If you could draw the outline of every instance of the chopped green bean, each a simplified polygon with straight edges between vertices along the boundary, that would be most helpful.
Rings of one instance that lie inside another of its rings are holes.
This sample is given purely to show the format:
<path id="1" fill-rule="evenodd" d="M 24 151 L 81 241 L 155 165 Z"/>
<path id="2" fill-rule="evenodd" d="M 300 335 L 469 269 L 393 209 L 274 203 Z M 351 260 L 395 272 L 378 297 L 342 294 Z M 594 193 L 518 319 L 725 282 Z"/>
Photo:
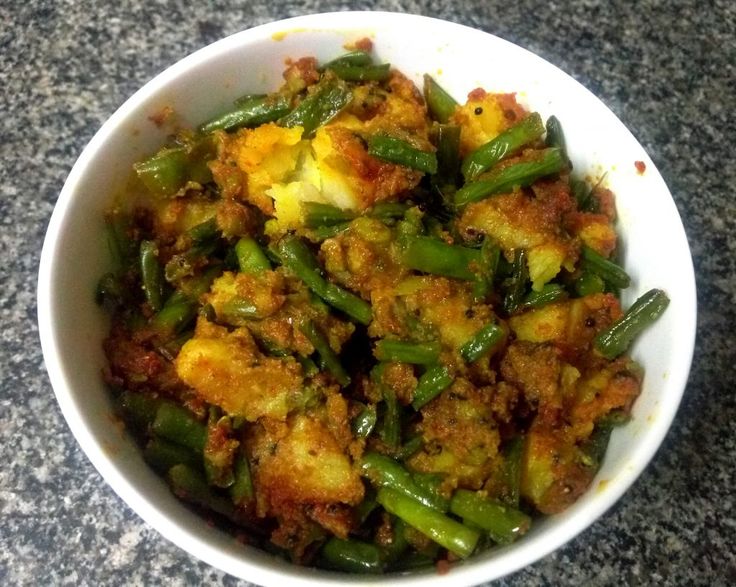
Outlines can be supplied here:
<path id="1" fill-rule="evenodd" d="M 278 121 L 282 126 L 289 127 L 302 126 L 304 137 L 311 137 L 316 129 L 326 124 L 348 105 L 352 99 L 352 93 L 343 81 L 331 80 L 322 84 L 312 93 L 302 100 L 297 107 Z"/>
<path id="2" fill-rule="evenodd" d="M 237 506 L 253 499 L 255 494 L 248 459 L 241 445 L 235 457 L 234 466 L 234 482 L 229 489 L 230 497 Z"/>
<path id="3" fill-rule="evenodd" d="M 466 342 L 459 349 L 460 354 L 466 362 L 471 363 L 475 361 L 488 352 L 496 345 L 503 340 L 505 334 L 503 328 L 496 324 L 491 323 L 483 327 L 477 332 Z"/>
<path id="4" fill-rule="evenodd" d="M 424 86 L 423 90 L 428 109 L 433 119 L 441 123 L 447 123 L 458 105 L 456 101 L 429 75 L 425 73 L 424 78 Z"/>
<path id="5" fill-rule="evenodd" d="M 375 356 L 381 361 L 390 362 L 400 362 L 414 364 L 432 364 L 436 362 L 439 357 L 440 350 L 440 346 L 438 342 L 421 342 L 417 343 L 392 339 L 381 339 L 376 344 Z"/>
<path id="6" fill-rule="evenodd" d="M 467 182 L 473 181 L 482 173 L 488 170 L 498 162 L 518 152 L 524 147 L 537 140 L 544 134 L 544 127 L 540 115 L 535 112 L 525 118 L 466 156 L 462 163 L 462 173 Z"/>
<path id="7" fill-rule="evenodd" d="M 148 159 L 134 164 L 134 169 L 138 177 L 151 193 L 158 196 L 166 196 L 174 194 L 187 182 L 187 170 L 188 156 L 185 148 L 181 147 L 164 149 Z"/>
<path id="8" fill-rule="evenodd" d="M 460 149 L 460 138 L 461 134 L 459 125 L 441 124 L 437 128 L 437 135 L 436 139 L 437 151 L 437 182 L 441 184 L 447 184 L 454 185 L 457 179 L 460 163 L 459 153 Z"/>
<path id="9" fill-rule="evenodd" d="M 146 299 L 152 310 L 157 312 L 163 307 L 164 281 L 161 267 L 158 260 L 158 250 L 155 242 L 144 240 L 140 246 L 140 263 L 141 279 Z"/>
<path id="10" fill-rule="evenodd" d="M 355 218 L 355 213 L 349 210 L 344 210 L 332 205 L 316 202 L 304 202 L 301 204 L 304 217 L 304 225 L 308 228 L 317 228 L 323 226 L 332 226 L 350 221 Z"/>
<path id="11" fill-rule="evenodd" d="M 198 420 L 192 413 L 179 405 L 164 401 L 158 408 L 152 426 L 153 432 L 159 436 L 173 442 L 189 448 L 201 454 L 204 449 L 207 433 L 205 425 Z"/>
<path id="12" fill-rule="evenodd" d="M 154 436 L 147 444 L 144 450 L 144 458 L 150 466 L 160 473 L 165 474 L 175 465 L 183 464 L 194 469 L 198 468 L 202 466 L 202 461 L 201 456 L 182 446 Z"/>
<path id="13" fill-rule="evenodd" d="M 154 422 L 158 408 L 162 404 L 162 400 L 148 394 L 128 391 L 127 390 L 122 392 L 118 399 L 118 404 L 125 420 L 138 430 L 142 432 L 146 432 Z"/>
<path id="14" fill-rule="evenodd" d="M 604 257 L 591 248 L 584 244 L 581 250 L 583 262 L 583 266 L 588 270 L 598 275 L 611 285 L 621 289 L 627 288 L 630 284 L 630 278 L 623 268 Z"/>
<path id="15" fill-rule="evenodd" d="M 504 502 L 513 507 L 518 509 L 520 500 L 521 471 L 524 448 L 524 438 L 520 436 L 509 441 L 503 451 L 503 476 L 505 484 L 505 491 L 503 498 Z"/>
<path id="16" fill-rule="evenodd" d="M 354 66 L 365 66 L 370 65 L 374 62 L 369 52 L 359 50 L 346 53 L 327 63 L 323 66 L 323 70 L 330 69 L 335 66 L 347 65 Z"/>
<path id="17" fill-rule="evenodd" d="M 574 284 L 575 292 L 582 297 L 598 293 L 605 291 L 605 283 L 602 277 L 591 271 L 584 271 L 576 280 Z"/>
<path id="18" fill-rule="evenodd" d="M 466 185 L 455 193 L 455 206 L 461 207 L 472 202 L 476 202 L 496 194 L 507 193 L 518 187 L 527 187 L 539 179 L 560 172 L 564 166 L 564 161 L 558 148 L 550 148 L 539 152 L 535 159 L 512 164 L 495 171 L 491 171 L 487 177 Z"/>
<path id="19" fill-rule="evenodd" d="M 376 81 L 383 81 L 389 78 L 390 72 L 390 64 L 386 63 L 377 65 L 352 65 L 343 63 L 331 64 L 327 69 L 331 70 L 337 77 L 343 80 L 355 82 Z"/>
<path id="20" fill-rule="evenodd" d="M 540 291 L 534 291 L 530 292 L 523 298 L 521 306 L 525 308 L 538 308 L 543 306 L 566 298 L 568 294 L 560 284 L 549 283 L 544 285 Z"/>
<path id="21" fill-rule="evenodd" d="M 381 573 L 383 569 L 383 563 L 380 550 L 376 545 L 352 539 L 344 540 L 333 536 L 322 546 L 321 555 L 331 568 L 347 572 L 362 573 Z"/>
<path id="22" fill-rule="evenodd" d="M 472 554 L 480 537 L 478 532 L 465 526 L 458 522 L 389 487 L 383 487 L 378 491 L 377 500 L 387 511 L 395 515 L 429 538 L 462 558 L 466 558 Z"/>
<path id="23" fill-rule="evenodd" d="M 424 443 L 423 435 L 419 434 L 408 440 L 396 451 L 394 455 L 396 459 L 403 461 L 409 458 L 420 450 Z"/>
<path id="24" fill-rule="evenodd" d="M 406 141 L 398 138 L 385 135 L 374 135 L 368 138 L 368 154 L 377 158 L 420 171 L 431 174 L 437 173 L 437 158 L 435 153 L 419 150 Z"/>
<path id="25" fill-rule="evenodd" d="M 545 143 L 550 147 L 555 147 L 560 150 L 565 160 L 569 163 L 569 158 L 567 152 L 566 140 L 564 134 L 561 123 L 557 117 L 553 115 L 548 118 L 546 124 L 546 134 L 547 132 Z"/>
<path id="26" fill-rule="evenodd" d="M 278 95 L 268 95 L 266 96 L 248 96 L 239 100 L 236 109 L 214 118 L 203 124 L 199 128 L 200 133 L 207 134 L 219 130 L 232 131 L 244 127 L 253 128 L 269 122 L 274 122 L 287 115 L 291 109 L 288 97 Z"/>
<path id="27" fill-rule="evenodd" d="M 270 270 L 271 265 L 267 257 L 261 248 L 255 240 L 249 237 L 241 237 L 235 246 L 235 253 L 237 257 L 240 272 L 245 273 L 258 273 Z"/>
<path id="28" fill-rule="evenodd" d="M 450 503 L 450 511 L 476 526 L 481 528 L 489 533 L 494 541 L 501 544 L 506 544 L 512 542 L 527 531 L 530 527 L 531 519 L 526 514 L 497 502 L 481 497 L 477 493 L 459 488 L 454 494 Z"/>
<path id="29" fill-rule="evenodd" d="M 509 315 L 517 310 L 521 304 L 526 289 L 529 276 L 528 270 L 526 249 L 517 249 L 515 252 L 510 283 L 504 298 L 504 309 Z"/>
<path id="30" fill-rule="evenodd" d="M 628 310 L 623 317 L 618 320 L 609 328 L 599 334 L 596 338 L 594 343 L 597 351 L 606 358 L 613 359 L 625 352 L 631 344 L 636 336 L 660 317 L 669 304 L 669 299 L 663 290 L 653 289 L 640 296 Z"/>
<path id="31" fill-rule="evenodd" d="M 179 464 L 169 469 L 167 476 L 173 493 L 185 500 L 208 509 L 232 519 L 238 520 L 233 504 L 229 499 L 216 495 L 209 487 L 203 475 L 185 464 Z"/>
<path id="32" fill-rule="evenodd" d="M 479 250 L 450 244 L 435 238 L 422 236 L 405 236 L 402 258 L 404 262 L 409 268 L 427 273 L 467 280 L 476 280 L 481 267 L 481 254 Z"/>
<path id="33" fill-rule="evenodd" d="M 372 320 L 372 309 L 370 305 L 353 294 L 333 284 L 322 277 L 317 262 L 305 243 L 295 236 L 287 236 L 278 242 L 278 253 L 284 265 L 296 274 L 307 286 L 312 291 L 329 304 L 341 310 L 358 322 L 367 325 Z"/>
<path id="34" fill-rule="evenodd" d="M 412 406 L 415 410 L 419 410 L 452 384 L 453 378 L 448 368 L 443 365 L 433 365 L 420 377 L 416 388 L 412 402 Z"/>
<path id="35" fill-rule="evenodd" d="M 357 438 L 367 438 L 373 430 L 377 422 L 377 412 L 374 406 L 366 406 L 353 421 L 352 425 L 352 429 Z"/>
<path id="36" fill-rule="evenodd" d="M 448 505 L 445 500 L 436 495 L 432 492 L 421 488 L 414 482 L 410 473 L 396 461 L 389 457 L 373 452 L 366 452 L 360 462 L 361 474 L 367 477 L 376 487 L 389 487 L 437 511 L 446 511 Z"/>
<path id="37" fill-rule="evenodd" d="M 344 387 L 350 384 L 350 377 L 342 366 L 338 357 L 330 346 L 328 341 L 311 320 L 306 320 L 301 324 L 300 329 L 302 332 L 313 345 L 325 367 L 335 378 L 338 383 Z"/>

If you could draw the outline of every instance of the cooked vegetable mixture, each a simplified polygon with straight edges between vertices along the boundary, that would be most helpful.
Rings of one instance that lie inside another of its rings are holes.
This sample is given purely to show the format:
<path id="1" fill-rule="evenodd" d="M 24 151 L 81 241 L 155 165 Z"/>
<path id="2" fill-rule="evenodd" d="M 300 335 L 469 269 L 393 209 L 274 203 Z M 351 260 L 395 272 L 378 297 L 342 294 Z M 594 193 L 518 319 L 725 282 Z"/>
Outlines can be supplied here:
<path id="1" fill-rule="evenodd" d="M 242 540 L 306 564 L 353 572 L 397 571 L 456 560 L 523 536 L 536 516 L 563 511 L 587 489 L 602 460 L 612 427 L 626 421 L 641 387 L 642 370 L 626 353 L 633 338 L 664 311 L 669 300 L 661 290 L 650 290 L 625 312 L 616 295 L 631 279 L 614 260 L 617 244 L 613 193 L 573 175 L 560 122 L 526 111 L 513 94 L 493 94 L 476 88 L 461 105 L 427 75 L 422 93 L 399 71 L 375 62 L 365 41 L 359 49 L 322 65 L 309 56 L 287 64 L 284 85 L 273 94 L 244 96 L 226 113 L 192 130 L 178 130 L 166 147 L 134 167 L 134 185 L 106 216 L 116 269 L 100 278 L 98 300 L 112 313 L 112 326 L 104 347 L 110 365 L 105 374 L 126 424 L 142 445 L 145 460 L 167 478 L 173 492 Z"/>

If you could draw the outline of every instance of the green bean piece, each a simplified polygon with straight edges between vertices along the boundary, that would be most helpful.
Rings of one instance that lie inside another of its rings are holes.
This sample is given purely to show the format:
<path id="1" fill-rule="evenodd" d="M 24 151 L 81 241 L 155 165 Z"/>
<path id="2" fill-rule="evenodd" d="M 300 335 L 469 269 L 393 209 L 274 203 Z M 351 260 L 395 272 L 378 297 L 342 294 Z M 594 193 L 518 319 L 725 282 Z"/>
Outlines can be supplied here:
<path id="1" fill-rule="evenodd" d="M 343 223 L 327 226 L 321 226 L 310 230 L 308 235 L 310 240 L 317 242 L 321 242 L 327 239 L 332 238 L 345 231 L 350 227 L 350 222 L 343 222 Z"/>
<path id="2" fill-rule="evenodd" d="M 235 456 L 234 467 L 234 481 L 229 489 L 229 493 L 232 500 L 236 505 L 241 505 L 254 499 L 255 494 L 248 459 L 241 446 Z"/>
<path id="3" fill-rule="evenodd" d="M 477 301 L 484 302 L 489 295 L 493 292 L 494 281 L 497 274 L 501 255 L 501 249 L 494 241 L 489 238 L 485 238 L 480 249 L 480 261 L 479 266 L 480 270 L 473 285 L 473 298 Z"/>
<path id="4" fill-rule="evenodd" d="M 326 124 L 348 105 L 352 99 L 352 93 L 343 81 L 331 80 L 325 83 L 321 83 L 314 92 L 305 97 L 296 108 L 279 120 L 281 126 L 290 127 L 301 126 L 303 130 L 303 136 L 306 138 L 311 136 L 317 128 Z"/>
<path id="5" fill-rule="evenodd" d="M 419 379 L 412 401 L 412 407 L 418 411 L 452 384 L 453 378 L 449 370 L 446 366 L 438 364 L 430 367 L 427 370 Z"/>
<path id="6" fill-rule="evenodd" d="M 524 147 L 537 140 L 544 134 L 544 127 L 540 115 L 534 112 L 516 124 L 495 137 L 466 156 L 462 163 L 461 169 L 466 182 L 472 182 L 482 173 L 488 170 L 500 161 L 518 152 Z"/>
<path id="7" fill-rule="evenodd" d="M 540 178 L 558 173 L 563 169 L 565 162 L 559 149 L 550 148 L 538 152 L 535 159 L 512 164 L 491 172 L 484 178 L 467 184 L 455 193 L 455 207 L 461 207 L 467 204 L 479 201 L 492 195 L 511 192 L 516 187 L 526 187 L 532 184 Z"/>
<path id="8" fill-rule="evenodd" d="M 598 253 L 586 245 L 583 245 L 581 250 L 584 268 L 600 276 L 607 283 L 616 288 L 622 289 L 627 288 L 630 284 L 630 278 L 623 268 Z"/>
<path id="9" fill-rule="evenodd" d="M 347 65 L 352 66 L 367 66 L 373 64 L 373 59 L 369 52 L 359 50 L 346 53 L 327 63 L 323 66 L 322 70 L 330 69 L 336 66 L 343 66 Z"/>
<path id="10" fill-rule="evenodd" d="M 289 99 L 285 96 L 275 95 L 259 96 L 248 96 L 239 100 L 236 109 L 213 118 L 200 126 L 199 131 L 203 134 L 208 134 L 217 130 L 232 131 L 244 127 L 254 128 L 263 124 L 276 121 L 287 115 L 291 109 Z"/>
<path id="11" fill-rule="evenodd" d="M 556 116 L 553 115 L 548 118 L 545 126 L 546 128 L 546 137 L 545 142 L 548 147 L 554 147 L 559 149 L 565 159 L 569 163 L 566 141 L 561 123 Z"/>
<path id="12" fill-rule="evenodd" d="M 216 218 L 213 217 L 201 223 L 196 225 L 188 230 L 187 234 L 195 245 L 199 245 L 207 243 L 217 238 L 220 234 Z"/>
<path id="13" fill-rule="evenodd" d="M 133 263 L 136 255 L 135 246 L 129 235 L 131 224 L 131 220 L 128 214 L 118 212 L 114 212 L 105 216 L 105 226 L 108 248 L 113 261 L 114 269 L 116 273 L 127 270 Z"/>
<path id="14" fill-rule="evenodd" d="M 529 277 L 526 250 L 518 248 L 515 252 L 511 275 L 510 284 L 504 298 L 504 309 L 508 314 L 512 314 L 518 309 L 522 302 Z"/>
<path id="15" fill-rule="evenodd" d="M 440 345 L 437 341 L 427 342 L 412 342 L 393 339 L 383 339 L 376 342 L 375 353 L 376 357 L 381 361 L 388 362 L 399 362 L 424 365 L 435 363 L 439 357 L 440 350 Z"/>
<path id="16" fill-rule="evenodd" d="M 350 221 L 355 218 L 355 213 L 349 210 L 344 210 L 332 205 L 316 202 L 303 202 L 301 205 L 304 218 L 304 225 L 308 228 L 317 228 L 323 226 L 332 226 Z"/>
<path id="17" fill-rule="evenodd" d="M 477 532 L 450 518 L 391 488 L 383 487 L 378 491 L 377 500 L 388 512 L 395 515 L 432 540 L 462 558 L 466 558 L 472 554 L 481 535 Z"/>
<path id="18" fill-rule="evenodd" d="M 570 190 L 572 195 L 575 199 L 579 210 L 585 210 L 588 202 L 591 196 L 592 192 L 586 181 L 578 179 L 570 179 Z"/>
<path id="19" fill-rule="evenodd" d="M 437 128 L 436 144 L 437 146 L 437 182 L 441 184 L 447 184 L 454 185 L 457 179 L 460 163 L 460 126 L 449 124 L 440 124 Z"/>
<path id="20" fill-rule="evenodd" d="M 158 260 L 158 250 L 155 242 L 144 240 L 140 246 L 140 264 L 141 278 L 143 287 L 147 301 L 153 311 L 157 312 L 163 307 L 164 283 L 163 273 Z"/>
<path id="21" fill-rule="evenodd" d="M 552 283 L 546 283 L 540 291 L 531 291 L 522 300 L 522 307 L 527 308 L 538 308 L 551 303 L 567 298 L 567 293 L 561 285 Z"/>
<path id="22" fill-rule="evenodd" d="M 353 421 L 352 426 L 353 432 L 357 438 L 367 438 L 374 429 L 377 422 L 377 412 L 374 406 L 366 406 Z"/>
<path id="23" fill-rule="evenodd" d="M 380 550 L 376 545 L 352 539 L 344 540 L 333 536 L 322 547 L 321 554 L 328 566 L 336 570 L 355 573 L 381 573 L 383 569 L 383 563 Z"/>
<path id="24" fill-rule="evenodd" d="M 504 338 L 504 331 L 499 325 L 491 323 L 483 327 L 477 332 L 466 342 L 459 349 L 460 354 L 466 362 L 471 363 L 475 361 L 488 352 Z"/>
<path id="25" fill-rule="evenodd" d="M 473 249 L 456 245 L 451 245 L 436 238 L 421 236 L 409 236 L 404 239 L 404 246 L 402 254 L 402 259 L 405 265 L 412 269 L 426 273 L 472 281 L 477 279 L 481 266 L 481 252 L 477 249 Z"/>
<path id="26" fill-rule="evenodd" d="M 414 169 L 426 173 L 433 174 L 437 173 L 437 157 L 435 153 L 419 150 L 406 141 L 395 137 L 384 135 L 374 135 L 368 138 L 368 154 L 379 159 Z"/>
<path id="27" fill-rule="evenodd" d="M 185 147 L 175 147 L 161 150 L 153 156 L 143 161 L 135 163 L 133 167 L 138 177 L 149 191 L 156 196 L 168 196 L 176 193 L 187 181 L 187 169 L 188 157 Z"/>
<path id="28" fill-rule="evenodd" d="M 128 423 L 134 428 L 142 432 L 146 432 L 154 422 L 158 408 L 163 403 L 160 399 L 144 393 L 126 391 L 122 392 L 118 399 L 118 404 L 124 419 Z"/>
<path id="29" fill-rule="evenodd" d="M 277 251 L 282 263 L 306 284 L 308 288 L 330 305 L 340 310 L 361 324 L 368 325 L 372 319 L 372 310 L 370 305 L 355 295 L 328 281 L 322 276 L 316 260 L 305 243 L 296 237 L 292 235 L 279 240 Z"/>
<path id="30" fill-rule="evenodd" d="M 458 489 L 454 493 L 450 503 L 450 511 L 459 516 L 465 521 L 483 529 L 488 532 L 493 540 L 500 544 L 507 544 L 512 542 L 528 530 L 532 520 L 525 514 L 518 510 L 488 499 L 480 497 L 477 493 L 463 489 Z"/>
<path id="31" fill-rule="evenodd" d="M 223 304 L 218 317 L 229 322 L 235 322 L 243 320 L 252 320 L 262 318 L 258 307 L 248 300 L 241 298 L 233 298 Z"/>
<path id="32" fill-rule="evenodd" d="M 239 269 L 242 273 L 256 274 L 271 269 L 271 265 L 267 257 L 261 248 L 255 240 L 249 237 L 243 237 L 235 244 L 235 253 L 237 257 Z"/>
<path id="33" fill-rule="evenodd" d="M 422 448 L 424 444 L 424 439 L 422 435 L 418 434 L 403 444 L 394 454 L 395 458 L 401 461 L 404 461 L 412 456 Z"/>
<path id="34" fill-rule="evenodd" d="M 301 324 L 300 329 L 314 347 L 326 369 L 333 375 L 335 379 L 341 386 L 346 387 L 350 382 L 350 377 L 342 366 L 338 357 L 330 346 L 328 341 L 311 320 L 306 320 Z"/>
<path id="35" fill-rule="evenodd" d="M 169 299 L 164 306 L 154 317 L 151 323 L 154 329 L 163 335 L 178 334 L 182 332 L 190 325 L 197 315 L 197 306 L 195 302 L 187 297 L 176 296 L 179 292 L 175 292 Z"/>
<path id="36" fill-rule="evenodd" d="M 394 390 L 388 386 L 383 385 L 382 388 L 382 393 L 385 405 L 379 436 L 385 444 L 393 449 L 397 448 L 401 440 L 401 417 L 399 404 Z"/>
<path id="37" fill-rule="evenodd" d="M 603 463 L 613 429 L 612 425 L 604 423 L 597 423 L 592 433 L 580 446 L 580 460 L 586 466 L 591 468 L 595 471 L 598 471 Z"/>
<path id="38" fill-rule="evenodd" d="M 522 462 L 524 449 L 524 438 L 520 436 L 509 441 L 503 451 L 504 462 L 503 467 L 503 476 L 506 490 L 503 496 L 503 501 L 508 505 L 518 509 L 520 501 L 520 493 Z"/>
<path id="39" fill-rule="evenodd" d="M 194 450 L 199 454 L 203 453 L 207 435 L 206 427 L 189 410 L 170 402 L 164 402 L 158 407 L 152 426 L 153 432 L 163 438 Z"/>
<path id="40" fill-rule="evenodd" d="M 173 466 L 181 464 L 185 465 L 194 469 L 201 467 L 202 463 L 201 457 L 190 450 L 180 445 L 175 444 L 160 438 L 154 437 L 147 444 L 143 452 L 144 458 L 149 465 L 161 474 L 166 474 Z"/>
<path id="41" fill-rule="evenodd" d="M 412 478 L 411 474 L 394 459 L 374 452 L 366 452 L 360 463 L 361 474 L 369 479 L 373 485 L 380 488 L 388 487 L 407 496 L 439 512 L 448 510 L 446 501 L 433 493 L 419 487 Z"/>
<path id="42" fill-rule="evenodd" d="M 178 464 L 169 469 L 167 477 L 173 493 L 182 499 L 213 511 L 236 521 L 238 517 L 230 500 L 215 494 L 208 485 L 203 475 L 185 464 Z"/>
<path id="43" fill-rule="evenodd" d="M 663 290 L 653 289 L 639 297 L 623 316 L 607 329 L 599 334 L 594 341 L 595 350 L 608 359 L 613 359 L 626 352 L 636 336 L 660 317 L 669 304 L 669 299 Z"/>
<path id="44" fill-rule="evenodd" d="M 456 101 L 429 75 L 425 73 L 423 91 L 425 100 L 431 117 L 442 124 L 447 123 L 458 105 Z"/>
<path id="45" fill-rule="evenodd" d="M 337 77 L 343 80 L 352 82 L 381 81 L 387 80 L 390 75 L 390 64 L 386 63 L 377 65 L 363 65 L 363 66 L 340 63 L 331 65 L 327 69 L 331 70 Z"/>
<path id="46" fill-rule="evenodd" d="M 409 208 L 407 204 L 396 202 L 382 202 L 375 205 L 368 213 L 370 217 L 378 219 L 385 222 L 393 220 L 401 219 Z"/>
<path id="47" fill-rule="evenodd" d="M 574 283 L 574 289 L 578 296 L 582 297 L 598 293 L 601 293 L 605 291 L 605 283 L 602 277 L 591 271 L 584 271 Z"/>
<path id="48" fill-rule="evenodd" d="M 445 497 L 441 490 L 441 487 L 445 479 L 444 475 L 436 473 L 430 473 L 415 472 L 411 476 L 415 484 L 423 491 L 432 496 L 441 507 L 440 510 L 444 512 L 449 511 L 450 500 Z"/>
<path id="49" fill-rule="evenodd" d="M 370 486 L 366 490 L 366 495 L 361 503 L 358 504 L 355 508 L 355 517 L 359 524 L 363 524 L 374 510 L 378 507 L 378 503 L 375 500 L 375 492 Z"/>
<path id="50" fill-rule="evenodd" d="M 420 569 L 432 566 L 435 562 L 434 558 L 419 552 L 410 552 L 394 561 L 390 565 L 388 569 L 391 572 L 406 572 Z"/>

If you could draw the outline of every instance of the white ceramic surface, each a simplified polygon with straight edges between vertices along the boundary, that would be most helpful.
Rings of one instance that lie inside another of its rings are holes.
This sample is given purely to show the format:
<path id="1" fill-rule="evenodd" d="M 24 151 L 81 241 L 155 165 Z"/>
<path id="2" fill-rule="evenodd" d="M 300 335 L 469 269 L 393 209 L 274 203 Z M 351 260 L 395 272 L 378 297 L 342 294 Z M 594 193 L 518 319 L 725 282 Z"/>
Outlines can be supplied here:
<path id="1" fill-rule="evenodd" d="M 184 58 L 144 86 L 103 125 L 79 158 L 62 190 L 51 220 L 42 254 L 38 287 L 38 316 L 45 362 L 61 409 L 83 450 L 113 489 L 150 525 L 189 553 L 231 574 L 263 585 L 372 584 L 387 581 L 381 577 L 349 576 L 296 567 L 251 548 L 209 526 L 172 497 L 164 482 L 145 465 L 136 446 L 112 421 L 111 401 L 99 375 L 104 361 L 101 345 L 107 326 L 106 316 L 93 302 L 94 285 L 109 263 L 103 236 L 103 213 L 114 193 L 121 188 L 134 161 L 162 145 L 166 135 L 146 119 L 164 105 L 172 105 L 183 121 L 194 124 L 226 109 L 239 94 L 274 90 L 280 83 L 285 58 L 312 55 L 324 60 L 343 52 L 343 45 L 366 36 L 373 40 L 378 59 L 389 61 L 420 83 L 423 72 L 431 73 L 459 100 L 478 85 L 490 91 L 516 91 L 521 102 L 544 117 L 555 113 L 563 125 L 574 167 L 594 175 L 607 170 L 607 185 L 616 192 L 625 263 L 634 283 L 624 294 L 625 305 L 653 286 L 665 289 L 673 300 L 664 316 L 637 341 L 632 355 L 647 368 L 644 389 L 634 408 L 632 422 L 614 432 L 605 464 L 588 492 L 568 511 L 536 523 L 530 533 L 514 545 L 473 557 L 442 577 L 430 571 L 390 579 L 394 584 L 467 585 L 500 577 L 537 560 L 580 533 L 617 500 L 643 470 L 659 446 L 674 416 L 687 380 L 695 336 L 696 301 L 692 263 L 683 227 L 672 199 L 656 167 L 632 135 L 598 99 L 562 71 L 521 48 L 490 35 L 452 23 L 404 14 L 350 12 L 307 16 L 265 25 L 233 35 Z M 633 162 L 644 161 L 647 172 L 639 175 Z"/>

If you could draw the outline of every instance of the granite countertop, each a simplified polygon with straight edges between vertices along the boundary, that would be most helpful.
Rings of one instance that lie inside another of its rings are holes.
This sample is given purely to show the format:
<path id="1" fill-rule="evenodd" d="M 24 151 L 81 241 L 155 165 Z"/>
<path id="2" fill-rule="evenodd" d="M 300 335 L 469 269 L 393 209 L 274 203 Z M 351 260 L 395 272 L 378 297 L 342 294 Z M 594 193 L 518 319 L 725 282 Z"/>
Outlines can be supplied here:
<path id="1" fill-rule="evenodd" d="M 649 468 L 611 511 L 562 549 L 499 583 L 505 585 L 736 584 L 736 526 L 733 489 L 736 485 L 736 345 L 734 338 L 736 291 L 736 174 L 731 145 L 736 134 L 736 4 L 727 0 L 662 2 L 578 0 L 570 2 L 468 0 L 451 4 L 429 0 L 372 2 L 285 0 L 238 2 L 63 2 L 7 0 L 0 5 L 0 223 L 1 382 L 0 411 L 0 584 L 239 584 L 233 579 L 190 556 L 147 527 L 105 484 L 75 442 L 57 406 L 43 364 L 36 322 L 35 292 L 38 261 L 46 225 L 65 178 L 81 150 L 103 122 L 137 88 L 184 55 L 230 33 L 282 17 L 349 8 L 378 9 L 427 14 L 474 26 L 524 46 L 562 68 L 598 95 L 633 132 L 649 152 L 670 187 L 690 239 L 698 282 L 698 337 L 690 381 L 675 423 Z"/>

